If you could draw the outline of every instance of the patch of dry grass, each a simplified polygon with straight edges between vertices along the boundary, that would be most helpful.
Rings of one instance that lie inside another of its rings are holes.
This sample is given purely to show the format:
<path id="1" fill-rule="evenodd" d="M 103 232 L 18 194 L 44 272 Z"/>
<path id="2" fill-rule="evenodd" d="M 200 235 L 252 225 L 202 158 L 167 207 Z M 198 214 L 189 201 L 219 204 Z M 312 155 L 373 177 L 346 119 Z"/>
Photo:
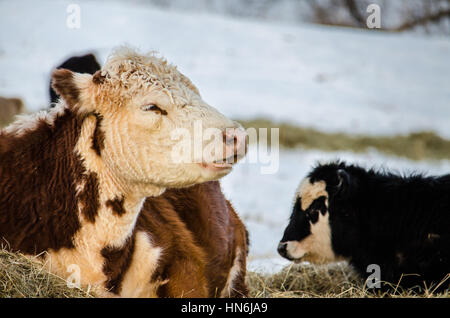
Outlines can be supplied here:
<path id="1" fill-rule="evenodd" d="M 89 294 L 81 289 L 67 287 L 67 282 L 63 279 L 46 271 L 41 264 L 34 260 L 23 255 L 8 252 L 4 250 L 0 250 L 0 298 L 65 298 L 80 298 L 93 297 Z"/>
<path id="2" fill-rule="evenodd" d="M 426 291 L 422 294 L 417 294 L 415 291 L 398 288 L 396 293 L 381 292 L 375 293 L 364 287 L 364 282 L 348 264 L 344 263 L 338 263 L 329 265 L 311 265 L 303 264 L 297 265 L 293 264 L 286 267 L 279 273 L 271 274 L 264 274 L 253 272 L 249 272 L 247 276 L 247 281 L 250 291 L 250 297 L 263 298 L 307 298 L 311 297 L 332 298 L 346 298 L 391 297 L 401 298 L 408 297 L 440 297 L 450 298 L 450 291 L 442 293 L 434 293 L 432 288 Z"/>
<path id="3" fill-rule="evenodd" d="M 386 136 L 376 136 L 354 135 L 343 133 L 328 133 L 309 128 L 305 128 L 282 122 L 278 123 L 265 119 L 255 119 L 253 120 L 237 120 L 246 128 L 254 127 L 258 132 L 258 128 L 268 128 L 268 141 L 270 145 L 270 128 L 279 128 L 279 136 L 280 146 L 290 148 L 301 147 L 307 149 L 320 149 L 326 151 L 351 151 L 360 153 L 368 150 L 372 148 L 386 154 L 409 158 L 414 160 L 431 159 L 450 159 L 450 140 L 445 139 L 432 132 L 417 132 L 406 135 Z"/>
<path id="4" fill-rule="evenodd" d="M 0 118 L 0 129 L 1 129 L 7 126 L 9 123 L 8 121 L 5 121 Z"/>
<path id="5" fill-rule="evenodd" d="M 421 295 L 409 290 L 402 290 L 395 294 L 382 293 L 376 294 L 366 289 L 363 282 L 349 265 L 344 263 L 317 266 L 304 264 L 288 266 L 278 273 L 272 274 L 264 274 L 253 272 L 248 272 L 247 281 L 250 291 L 250 297 L 259 298 L 300 298 L 313 297 L 340 298 L 383 297 L 441 297 L 450 298 L 450 291 L 439 294 L 434 293 L 432 289 Z M 0 298 L 34 297 L 53 298 L 81 298 L 94 297 L 93 294 L 77 288 L 68 288 L 65 280 L 46 271 L 39 262 L 20 254 L 11 253 L 0 249 Z"/>

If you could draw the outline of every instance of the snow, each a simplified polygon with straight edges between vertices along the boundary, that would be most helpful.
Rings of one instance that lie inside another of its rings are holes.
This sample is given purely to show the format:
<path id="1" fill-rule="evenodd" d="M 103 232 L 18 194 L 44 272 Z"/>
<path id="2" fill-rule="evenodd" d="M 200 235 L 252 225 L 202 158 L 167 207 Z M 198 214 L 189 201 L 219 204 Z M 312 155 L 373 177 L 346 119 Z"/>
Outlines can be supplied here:
<path id="1" fill-rule="evenodd" d="M 261 116 L 275 120 L 283 120 L 323 130 L 387 135 L 420 130 L 433 130 L 450 139 L 450 39 L 446 37 L 427 37 L 416 34 L 392 34 L 374 31 L 256 21 L 219 16 L 208 13 L 167 11 L 135 2 L 77 1 L 81 9 L 81 29 L 66 28 L 67 5 L 73 1 L 0 1 L 0 96 L 17 96 L 22 97 L 30 110 L 48 107 L 48 86 L 50 70 L 69 56 L 94 51 L 103 63 L 112 48 L 127 43 L 142 50 L 156 50 L 181 69 L 199 88 L 205 100 L 228 116 L 235 118 L 253 118 Z M 376 152 L 357 154 L 346 152 L 329 153 L 311 150 L 280 151 L 279 170 L 274 174 L 262 174 L 258 164 L 239 164 L 231 174 L 222 180 L 223 190 L 231 200 L 249 229 L 251 238 L 250 269 L 273 270 L 287 263 L 276 255 L 276 247 L 288 220 L 294 192 L 298 184 L 317 160 L 343 159 L 369 166 L 383 166 L 403 172 L 416 170 L 434 174 L 448 173 L 450 164 L 448 160 L 415 162 L 400 158 L 384 156 Z"/>
<path id="2" fill-rule="evenodd" d="M 0 95 L 17 95 L 24 98 L 29 108 L 34 110 L 47 106 L 47 88 L 50 69 L 70 55 L 95 50 L 103 62 L 112 47 L 127 43 L 144 50 L 156 49 L 175 64 L 197 84 L 205 100 L 229 116 L 239 118 L 252 118 L 259 116 L 288 121 L 325 130 L 375 134 L 405 133 L 416 130 L 432 130 L 450 138 L 450 39 L 446 37 L 427 37 L 414 34 L 392 34 L 373 31 L 306 25 L 291 25 L 222 17 L 205 13 L 166 11 L 142 4 L 118 2 L 78 1 L 81 9 L 81 29 L 70 29 L 66 27 L 68 1 L 22 1 L 0 1 Z"/>

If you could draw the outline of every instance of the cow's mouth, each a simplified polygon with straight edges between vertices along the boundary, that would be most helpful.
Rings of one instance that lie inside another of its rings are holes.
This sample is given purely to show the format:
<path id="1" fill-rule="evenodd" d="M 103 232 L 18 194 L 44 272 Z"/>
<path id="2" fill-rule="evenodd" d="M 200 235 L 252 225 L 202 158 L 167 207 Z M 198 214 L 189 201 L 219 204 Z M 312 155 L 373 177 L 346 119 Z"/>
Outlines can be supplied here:
<path id="1" fill-rule="evenodd" d="M 227 159 L 216 160 L 210 163 L 203 162 L 199 164 L 204 168 L 216 171 L 228 170 L 232 169 L 233 165 L 240 159 L 240 157 L 236 155 L 225 158 Z"/>
<path id="2" fill-rule="evenodd" d="M 301 257 L 296 258 L 292 257 L 288 254 L 286 255 L 283 256 L 283 257 L 288 260 L 296 264 L 298 264 L 306 261 L 307 257 L 304 257 L 307 255 L 305 255 Z"/>
<path id="3" fill-rule="evenodd" d="M 212 162 L 214 163 L 199 163 L 199 165 L 203 168 L 215 171 L 231 170 L 232 168 L 232 164 L 224 162 L 222 163 L 218 163 Z"/>

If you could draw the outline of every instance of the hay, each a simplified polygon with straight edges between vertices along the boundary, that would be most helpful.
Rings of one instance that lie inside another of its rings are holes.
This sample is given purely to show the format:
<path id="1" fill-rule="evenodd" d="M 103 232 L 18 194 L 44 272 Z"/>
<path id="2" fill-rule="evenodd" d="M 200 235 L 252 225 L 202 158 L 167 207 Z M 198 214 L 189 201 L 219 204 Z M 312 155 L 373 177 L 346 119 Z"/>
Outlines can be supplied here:
<path id="1" fill-rule="evenodd" d="M 355 272 L 348 265 L 323 266 L 301 265 L 291 265 L 284 268 L 281 272 L 269 275 L 253 272 L 248 273 L 247 282 L 250 288 L 250 293 L 251 297 L 285 298 L 300 297 L 350 297 L 362 294 L 361 293 L 360 287 L 363 283 Z"/>
<path id="2" fill-rule="evenodd" d="M 8 252 L 4 250 L 0 250 L 0 298 L 27 298 L 31 297 L 36 298 L 82 298 L 93 297 L 89 293 L 77 288 L 69 288 L 65 280 L 46 271 L 41 264 L 34 260 L 23 255 Z"/>
<path id="3" fill-rule="evenodd" d="M 271 137 L 270 132 L 270 128 L 279 128 L 279 141 L 281 147 L 290 148 L 300 147 L 306 149 L 320 149 L 326 151 L 352 151 L 358 153 L 366 152 L 370 149 L 375 149 L 386 154 L 409 158 L 413 160 L 432 159 L 446 159 L 450 158 L 450 140 L 444 139 L 433 132 L 417 132 L 406 135 L 386 136 L 375 136 L 351 135 L 344 133 L 328 133 L 309 128 L 305 128 L 286 123 L 278 123 L 265 119 L 256 119 L 252 120 L 237 120 L 246 128 L 254 127 L 258 132 L 260 128 L 268 128 L 268 144 L 270 144 Z"/>
<path id="4" fill-rule="evenodd" d="M 329 298 L 345 298 L 390 297 L 396 298 L 413 297 L 424 297 L 428 298 L 437 297 L 441 297 L 450 298 L 450 291 L 442 293 L 434 293 L 432 288 L 425 290 L 424 294 L 419 294 L 415 291 L 398 288 L 396 292 L 374 292 L 365 287 L 364 282 L 348 264 L 344 263 L 338 263 L 329 265 L 312 265 L 304 264 L 288 266 L 278 273 L 272 274 L 265 274 L 254 272 L 249 272 L 247 276 L 247 281 L 250 291 L 250 297 L 261 298 L 308 298 L 312 297 Z"/>
<path id="5" fill-rule="evenodd" d="M 272 274 L 264 274 L 253 272 L 248 272 L 247 279 L 251 297 L 258 298 L 303 298 L 310 297 L 333 298 L 378 297 L 443 297 L 450 298 L 450 291 L 436 295 L 431 288 L 421 295 L 409 290 L 401 290 L 396 294 L 380 293 L 376 294 L 366 289 L 363 282 L 350 266 L 345 263 L 338 264 L 314 266 L 305 264 L 288 266 L 278 273 Z M 65 280 L 46 271 L 39 262 L 20 254 L 11 253 L 0 249 L 0 298 L 81 298 L 96 297 L 92 293 L 76 288 L 68 288 Z"/>

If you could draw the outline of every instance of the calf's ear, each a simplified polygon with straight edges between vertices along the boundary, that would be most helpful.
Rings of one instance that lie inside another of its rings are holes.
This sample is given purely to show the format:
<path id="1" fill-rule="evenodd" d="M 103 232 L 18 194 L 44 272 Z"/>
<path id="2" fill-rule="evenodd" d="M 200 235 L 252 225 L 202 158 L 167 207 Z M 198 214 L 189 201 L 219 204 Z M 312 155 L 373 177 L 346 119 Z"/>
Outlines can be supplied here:
<path id="1" fill-rule="evenodd" d="M 351 189 L 353 182 L 352 178 L 348 172 L 343 169 L 338 169 L 337 172 L 338 181 L 337 188 L 337 195 L 338 195 L 342 198 L 344 198 L 349 197 L 348 196 L 351 191 Z"/>
<path id="2" fill-rule="evenodd" d="M 52 74 L 52 87 L 59 96 L 65 101 L 69 108 L 78 108 L 76 109 L 86 108 L 86 103 L 83 103 L 87 90 L 92 83 L 92 75 L 86 74 L 75 73 L 67 69 L 56 69 Z M 83 109 L 83 112 L 88 112 L 94 110 L 87 109 Z"/>

